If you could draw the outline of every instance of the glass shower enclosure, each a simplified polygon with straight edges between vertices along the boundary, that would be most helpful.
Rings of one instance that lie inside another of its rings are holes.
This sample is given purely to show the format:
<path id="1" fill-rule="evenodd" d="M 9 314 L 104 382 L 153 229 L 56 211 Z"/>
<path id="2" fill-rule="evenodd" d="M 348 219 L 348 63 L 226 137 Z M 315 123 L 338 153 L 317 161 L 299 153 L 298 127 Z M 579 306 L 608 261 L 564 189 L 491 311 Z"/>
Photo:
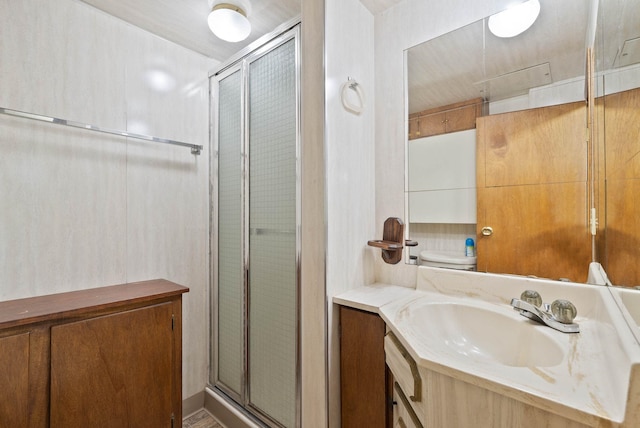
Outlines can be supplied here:
<path id="1" fill-rule="evenodd" d="M 256 48 L 211 77 L 212 132 L 211 179 L 212 220 L 211 225 L 211 366 L 209 382 L 214 389 L 268 426 L 281 427 L 299 427 L 299 277 L 300 195 L 299 134 L 299 27 L 297 26 Z"/>

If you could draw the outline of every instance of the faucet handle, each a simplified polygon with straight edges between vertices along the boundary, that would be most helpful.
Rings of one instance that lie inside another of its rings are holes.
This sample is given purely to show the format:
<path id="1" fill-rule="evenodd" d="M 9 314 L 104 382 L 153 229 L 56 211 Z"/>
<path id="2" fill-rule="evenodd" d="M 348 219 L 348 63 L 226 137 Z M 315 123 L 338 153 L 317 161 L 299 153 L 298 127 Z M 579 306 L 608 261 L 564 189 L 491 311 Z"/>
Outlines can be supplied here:
<path id="1" fill-rule="evenodd" d="M 577 314 L 577 310 L 575 306 L 568 300 L 559 299 L 552 302 L 551 307 L 551 312 L 554 318 L 558 321 L 564 324 L 571 324 L 575 318 Z"/>
<path id="2" fill-rule="evenodd" d="M 539 308 L 542 304 L 542 300 L 541 296 L 537 291 L 533 290 L 526 290 L 521 293 L 520 299 L 522 300 Z"/>

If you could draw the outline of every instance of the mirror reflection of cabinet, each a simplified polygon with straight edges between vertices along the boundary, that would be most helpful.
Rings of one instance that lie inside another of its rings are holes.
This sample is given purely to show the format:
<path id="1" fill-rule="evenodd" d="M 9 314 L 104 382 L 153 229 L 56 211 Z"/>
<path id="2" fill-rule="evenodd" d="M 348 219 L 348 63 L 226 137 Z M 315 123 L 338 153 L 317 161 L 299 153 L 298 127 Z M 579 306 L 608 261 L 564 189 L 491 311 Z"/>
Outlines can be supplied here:
<path id="1" fill-rule="evenodd" d="M 640 286 L 640 197 L 640 74 L 640 3 L 636 0 L 600 0 L 598 4 L 596 34 L 594 39 L 593 72 L 590 88 L 593 98 L 593 129 L 592 135 L 598 161 L 595 179 L 598 210 L 598 233 L 596 237 L 596 260 L 602 264 L 610 281 L 615 285 L 626 286 Z"/>
<path id="2" fill-rule="evenodd" d="M 597 103 L 604 105 L 604 136 L 605 180 L 604 189 L 606 209 L 606 217 L 602 216 L 605 223 L 604 235 L 600 241 L 601 261 L 609 277 L 615 285 L 635 286 L 640 284 L 640 269 L 630 269 L 631 266 L 637 266 L 640 250 L 640 88 L 603 96 Z"/>
<path id="3" fill-rule="evenodd" d="M 591 259 L 591 237 L 588 226 L 586 117 L 586 103 L 574 103 L 482 117 L 477 120 L 477 190 L 478 218 L 477 223 L 478 271 L 532 275 L 555 279 L 566 278 L 580 282 L 586 282 L 588 265 Z M 486 236 L 481 232 L 484 227 L 492 227 L 493 234 Z"/>
<path id="4" fill-rule="evenodd" d="M 409 115 L 409 140 L 448 133 L 472 129 L 476 128 L 476 118 L 482 115 L 483 98 L 477 98 L 471 100 L 436 108 L 429 109 L 415 113 Z"/>
<path id="5" fill-rule="evenodd" d="M 476 129 L 470 130 L 455 132 L 413 140 L 409 143 L 408 152 L 409 204 L 408 219 L 409 223 L 476 224 Z"/>

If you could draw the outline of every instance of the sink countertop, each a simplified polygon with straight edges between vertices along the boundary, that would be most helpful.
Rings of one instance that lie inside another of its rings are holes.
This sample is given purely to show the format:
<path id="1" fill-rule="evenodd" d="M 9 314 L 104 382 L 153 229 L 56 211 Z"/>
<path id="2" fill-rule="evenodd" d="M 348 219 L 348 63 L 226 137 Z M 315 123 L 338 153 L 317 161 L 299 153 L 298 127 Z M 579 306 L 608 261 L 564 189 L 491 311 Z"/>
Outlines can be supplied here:
<path id="1" fill-rule="evenodd" d="M 640 344 L 640 290 L 621 287 L 608 287 L 612 295 L 614 300 L 622 312 L 633 334 Z"/>
<path id="2" fill-rule="evenodd" d="M 607 287 L 580 284 L 525 277 L 450 270 L 420 266 L 418 270 L 417 284 L 415 289 L 387 284 L 376 284 L 355 289 L 334 297 L 334 303 L 378 313 L 405 346 L 418 365 L 591 426 L 612 423 L 616 426 L 640 426 L 640 347 Z M 512 318 L 514 322 L 525 323 L 549 337 L 564 350 L 561 363 L 548 367 L 518 367 L 484 361 L 469 357 L 453 356 L 425 344 L 419 333 L 420 329 L 409 321 L 412 311 L 425 305 L 438 302 L 477 306 Z M 536 289 L 547 303 L 559 298 L 570 299 L 578 309 L 576 320 L 581 329 L 581 333 L 563 333 L 529 320 L 517 313 L 510 305 L 511 298 L 517 297 L 526 289 Z"/>

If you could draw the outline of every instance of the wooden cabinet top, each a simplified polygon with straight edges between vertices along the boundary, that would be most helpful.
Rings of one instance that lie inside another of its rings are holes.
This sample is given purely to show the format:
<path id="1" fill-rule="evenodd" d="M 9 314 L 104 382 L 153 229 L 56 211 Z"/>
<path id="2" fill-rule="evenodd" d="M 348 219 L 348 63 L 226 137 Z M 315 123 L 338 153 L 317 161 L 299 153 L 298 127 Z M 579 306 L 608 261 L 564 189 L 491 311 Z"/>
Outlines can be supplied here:
<path id="1" fill-rule="evenodd" d="M 114 309 L 130 306 L 137 306 L 161 300 L 170 300 L 188 292 L 188 288 L 163 279 L 150 280 L 55 294 L 0 302 L 0 329 L 11 328 L 29 324 L 57 320 L 85 315 L 94 312 L 107 312 Z"/>

